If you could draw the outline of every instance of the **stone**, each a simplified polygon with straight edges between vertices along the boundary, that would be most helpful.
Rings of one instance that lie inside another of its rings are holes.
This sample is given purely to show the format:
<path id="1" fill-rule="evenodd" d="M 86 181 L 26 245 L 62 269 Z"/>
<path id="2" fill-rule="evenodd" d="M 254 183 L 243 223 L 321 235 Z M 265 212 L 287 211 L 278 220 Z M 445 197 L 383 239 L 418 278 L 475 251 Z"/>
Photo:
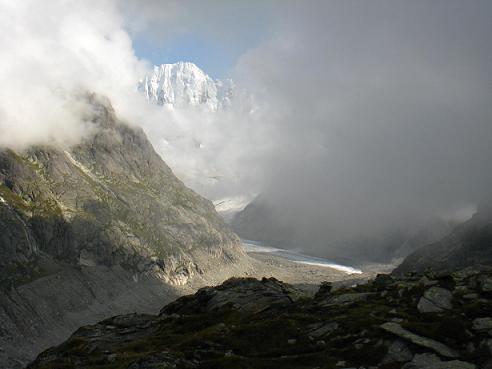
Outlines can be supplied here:
<path id="1" fill-rule="evenodd" d="M 319 288 L 315 295 L 315 298 L 319 298 L 328 296 L 331 293 L 333 286 L 331 282 L 327 282 L 325 281 L 321 283 Z"/>
<path id="2" fill-rule="evenodd" d="M 486 339 L 480 343 L 479 349 L 482 354 L 487 357 L 492 357 L 492 339 Z"/>
<path id="3" fill-rule="evenodd" d="M 447 361 L 442 361 L 437 355 L 425 353 L 426 354 L 417 354 L 411 362 L 404 365 L 401 369 L 476 369 L 476 365 L 457 360 Z"/>
<path id="4" fill-rule="evenodd" d="M 412 351 L 408 347 L 408 346 L 404 341 L 400 340 L 396 340 L 389 344 L 388 351 L 382 361 L 382 364 L 386 364 L 406 362 L 412 360 L 413 356 Z"/>
<path id="5" fill-rule="evenodd" d="M 483 292 L 492 292 L 492 277 L 489 277 L 481 279 L 479 283 L 480 289 Z"/>
<path id="6" fill-rule="evenodd" d="M 403 328 L 399 324 L 392 322 L 388 322 L 381 325 L 380 327 L 387 332 L 391 333 L 416 345 L 422 347 L 430 349 L 442 356 L 451 358 L 455 358 L 459 356 L 455 351 L 442 343 L 426 337 L 420 336 L 409 331 Z"/>
<path id="7" fill-rule="evenodd" d="M 444 310 L 448 310 L 452 309 L 452 304 L 451 302 L 452 298 L 452 294 L 449 290 L 439 287 L 432 287 L 425 291 L 419 302 L 417 306 L 419 312 L 423 313 L 436 312 L 440 312 Z"/>
<path id="8" fill-rule="evenodd" d="M 322 337 L 330 334 L 336 330 L 338 329 L 338 323 L 334 322 L 329 322 L 331 323 L 323 324 L 318 324 L 310 327 L 313 327 L 311 331 L 309 331 L 309 336 L 316 338 Z"/>
<path id="9" fill-rule="evenodd" d="M 374 286 L 379 289 L 383 289 L 387 287 L 393 283 L 394 282 L 394 278 L 387 274 L 377 274 L 377 275 L 373 282 Z"/>
<path id="10" fill-rule="evenodd" d="M 486 317 L 482 318 L 477 318 L 473 320 L 473 322 L 472 329 L 476 331 L 487 331 L 492 329 L 492 318 L 490 317 Z"/>
<path id="11" fill-rule="evenodd" d="M 419 281 L 420 284 L 426 287 L 434 286 L 438 284 L 438 281 L 429 279 L 428 277 L 424 275 Z"/>
<path id="12" fill-rule="evenodd" d="M 333 296 L 323 302 L 322 305 L 331 305 L 350 304 L 358 302 L 365 301 L 370 297 L 378 294 L 376 293 L 345 293 L 347 294 L 336 295 L 338 296 Z"/>

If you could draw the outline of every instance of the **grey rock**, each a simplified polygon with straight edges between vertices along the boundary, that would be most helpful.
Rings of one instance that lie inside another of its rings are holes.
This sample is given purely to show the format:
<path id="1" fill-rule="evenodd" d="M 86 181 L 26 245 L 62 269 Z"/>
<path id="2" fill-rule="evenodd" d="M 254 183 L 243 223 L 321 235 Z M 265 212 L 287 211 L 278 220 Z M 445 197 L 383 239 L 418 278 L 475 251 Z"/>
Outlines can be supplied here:
<path id="1" fill-rule="evenodd" d="M 404 365 L 401 369 L 476 369 L 476 365 L 457 360 L 447 361 L 442 361 L 439 357 L 434 354 L 417 354 L 411 362 Z"/>
<path id="2" fill-rule="evenodd" d="M 378 274 L 374 280 L 373 283 L 376 288 L 378 288 L 382 289 L 387 287 L 393 283 L 394 281 L 393 277 L 387 274 Z"/>
<path id="3" fill-rule="evenodd" d="M 452 293 L 448 290 L 438 287 L 432 287 L 424 292 L 424 294 L 419 301 L 417 308 L 422 313 L 435 312 L 439 312 L 444 310 L 448 310 L 452 309 L 452 302 L 451 304 L 452 297 Z"/>
<path id="4" fill-rule="evenodd" d="M 490 277 L 486 277 L 488 278 L 484 278 L 479 282 L 481 291 L 484 292 L 492 292 L 492 278 Z"/>
<path id="5" fill-rule="evenodd" d="M 335 295 L 337 296 L 332 296 L 322 302 L 321 305 L 331 305 L 350 304 L 362 301 L 366 301 L 368 298 L 379 294 L 375 293 L 345 293 L 347 294 Z"/>
<path id="6" fill-rule="evenodd" d="M 400 340 L 395 340 L 389 344 L 388 351 L 382 361 L 382 364 L 398 363 L 402 362 L 406 362 L 412 360 L 413 356 L 412 352 L 404 341 Z"/>
<path id="7" fill-rule="evenodd" d="M 429 338 L 417 335 L 403 328 L 399 324 L 392 322 L 388 322 L 381 325 L 381 328 L 386 331 L 406 340 L 409 341 L 418 346 L 430 349 L 442 356 L 451 358 L 455 358 L 459 356 L 455 351 L 442 343 Z"/>
<path id="8" fill-rule="evenodd" d="M 314 325 L 309 327 L 310 329 L 308 332 L 309 336 L 316 338 L 322 337 L 330 334 L 337 330 L 339 326 L 338 323 L 334 322 L 331 322 L 327 323 L 322 323 Z"/>
<path id="9" fill-rule="evenodd" d="M 492 357 L 492 339 L 486 339 L 480 343 L 479 350 L 485 355 L 483 356 Z"/>
<path id="10" fill-rule="evenodd" d="M 477 318 L 473 320 L 473 322 L 472 329 L 476 331 L 487 331 L 492 329 L 492 318 L 490 317 L 486 317 L 482 318 Z"/>
<path id="11" fill-rule="evenodd" d="M 424 275 L 419 281 L 419 283 L 426 287 L 434 286 L 438 284 L 438 281 L 430 279 L 426 276 Z"/>
<path id="12" fill-rule="evenodd" d="M 184 314 L 188 313 L 219 312 L 225 309 L 230 310 L 235 310 L 244 314 L 255 314 L 267 309 L 273 304 L 277 306 L 290 306 L 293 302 L 290 296 L 294 288 L 274 279 L 274 278 L 258 280 L 253 278 L 231 278 L 223 283 L 222 285 L 214 288 L 208 287 L 200 289 L 195 295 L 183 297 L 168 305 L 161 310 L 160 315 L 170 315 L 174 313 Z"/>

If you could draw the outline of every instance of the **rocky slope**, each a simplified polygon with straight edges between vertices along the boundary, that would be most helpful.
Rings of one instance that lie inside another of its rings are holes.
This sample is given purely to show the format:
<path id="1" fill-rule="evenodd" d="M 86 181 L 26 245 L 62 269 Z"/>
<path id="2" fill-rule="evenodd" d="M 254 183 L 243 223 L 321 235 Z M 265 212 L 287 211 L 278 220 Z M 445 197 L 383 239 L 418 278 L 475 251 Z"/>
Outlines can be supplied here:
<path id="1" fill-rule="evenodd" d="M 84 118 L 93 133 L 80 144 L 71 148 L 33 147 L 22 152 L 5 149 L 0 151 L 0 348 L 0 367 L 13 368 L 16 360 L 22 361 L 30 357 L 41 347 L 58 342 L 76 327 L 120 311 L 155 311 L 156 306 L 176 295 L 169 286 L 184 285 L 192 276 L 199 276 L 212 268 L 227 267 L 245 258 L 236 235 L 224 224 L 211 203 L 184 186 L 155 152 L 142 130 L 119 121 L 109 103 L 102 98 L 91 95 L 84 98 L 89 107 Z"/>
<path id="2" fill-rule="evenodd" d="M 306 368 L 455 369 L 492 368 L 492 270 L 465 269 L 452 274 L 434 273 L 397 278 L 382 274 L 367 284 L 333 290 L 330 284 L 322 284 L 315 296 L 309 295 L 275 279 L 231 279 L 218 287 L 201 289 L 194 295 L 183 297 L 163 308 L 159 315 L 140 315 L 136 314 L 117 316 L 94 325 L 82 327 L 66 342 L 41 354 L 29 369 L 84 368 L 118 368 L 139 369 L 162 368 Z"/>
<path id="3" fill-rule="evenodd" d="M 435 270 L 454 270 L 465 267 L 481 264 L 488 265 L 492 265 L 492 210 L 488 207 L 481 207 L 471 219 L 459 225 L 448 235 L 437 242 L 429 244 L 418 249 L 407 257 L 405 259 L 402 264 L 395 269 L 394 274 L 402 274 L 413 271 L 423 271 L 428 269 Z"/>

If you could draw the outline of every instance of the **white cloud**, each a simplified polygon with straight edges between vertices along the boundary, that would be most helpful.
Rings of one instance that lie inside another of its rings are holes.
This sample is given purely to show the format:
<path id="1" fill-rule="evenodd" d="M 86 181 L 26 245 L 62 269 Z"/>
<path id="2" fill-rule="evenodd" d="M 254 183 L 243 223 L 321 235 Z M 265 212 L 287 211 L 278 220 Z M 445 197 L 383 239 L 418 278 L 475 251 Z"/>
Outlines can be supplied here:
<path id="1" fill-rule="evenodd" d="M 166 26 L 177 27 L 176 18 L 186 16 L 186 9 L 176 1 L 152 2 L 105 0 L 52 0 L 48 1 L 26 0 L 20 1 L 0 0 L 0 47 L 2 54 L 0 62 L 0 147 L 22 149 L 34 144 L 73 145 L 92 132 L 81 114 L 86 108 L 78 97 L 86 91 L 107 96 L 120 117 L 145 129 L 157 150 L 184 182 L 201 193 L 214 198 L 244 192 L 245 185 L 252 185 L 253 170 L 243 171 L 250 157 L 244 153 L 254 151 L 253 144 L 260 136 L 262 128 L 252 126 L 258 121 L 233 113 L 203 114 L 193 111 L 172 111 L 149 105 L 136 90 L 138 80 L 146 74 L 151 65 L 135 56 L 128 28 L 132 32 L 149 31 L 146 23 L 159 23 L 160 31 L 153 35 L 165 39 L 164 30 Z M 254 192 L 250 186 L 246 192 Z"/>
<path id="2" fill-rule="evenodd" d="M 0 0 L 0 47 L 2 54 L 0 61 L 0 146 L 24 147 L 36 143 L 74 144 L 88 131 L 80 115 L 80 106 L 73 103 L 79 93 L 89 91 L 108 96 L 118 106 L 130 92 L 134 90 L 135 80 L 144 72 L 145 64 L 134 56 L 131 40 L 123 27 L 122 19 L 111 1 L 41 1 L 30 0 L 18 1 Z"/>

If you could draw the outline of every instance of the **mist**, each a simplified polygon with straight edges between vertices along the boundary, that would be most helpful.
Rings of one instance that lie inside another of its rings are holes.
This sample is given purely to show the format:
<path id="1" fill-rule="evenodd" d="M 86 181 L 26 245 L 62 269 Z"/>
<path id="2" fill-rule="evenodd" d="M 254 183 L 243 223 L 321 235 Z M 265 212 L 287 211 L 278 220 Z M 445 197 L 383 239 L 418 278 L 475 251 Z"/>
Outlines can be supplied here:
<path id="1" fill-rule="evenodd" d="M 176 1 L 155 2 L 151 1 L 51 1 L 47 3 L 29 0 L 20 2 L 0 1 L 0 46 L 2 53 L 0 60 L 0 147 L 22 150 L 32 145 L 53 145 L 65 148 L 75 145 L 93 133 L 94 128 L 86 119 L 88 106 L 80 96 L 88 92 L 108 97 L 120 118 L 130 124 L 144 128 L 157 151 L 183 181 L 203 195 L 213 199 L 247 194 L 249 199 L 258 192 L 255 170 L 245 170 L 263 152 L 268 136 L 256 116 L 233 111 L 208 114 L 192 110 L 173 111 L 150 105 L 137 90 L 138 81 L 152 70 L 152 63 L 135 55 L 133 40 L 146 37 L 154 41 L 165 42 L 171 35 L 187 31 L 180 24 L 198 19 L 204 7 L 197 3 L 193 12 L 187 11 L 193 8 L 192 2 L 185 6 Z M 220 34 L 207 20 L 201 26 L 210 25 L 210 34 Z"/>
<path id="2" fill-rule="evenodd" d="M 475 206 L 491 198 L 492 173 L 488 169 L 492 155 L 492 46 L 490 42 L 492 5 L 486 2 L 434 1 L 390 1 L 312 1 L 309 6 L 294 2 L 277 10 L 274 36 L 262 45 L 243 56 L 237 69 L 270 106 L 270 118 L 277 129 L 274 138 L 277 148 L 265 163 L 261 202 L 271 210 L 276 224 L 289 230 L 300 249 L 330 255 L 330 247 L 348 240 L 361 240 L 392 232 L 411 232 L 435 216 L 460 221 L 472 214 Z"/>

